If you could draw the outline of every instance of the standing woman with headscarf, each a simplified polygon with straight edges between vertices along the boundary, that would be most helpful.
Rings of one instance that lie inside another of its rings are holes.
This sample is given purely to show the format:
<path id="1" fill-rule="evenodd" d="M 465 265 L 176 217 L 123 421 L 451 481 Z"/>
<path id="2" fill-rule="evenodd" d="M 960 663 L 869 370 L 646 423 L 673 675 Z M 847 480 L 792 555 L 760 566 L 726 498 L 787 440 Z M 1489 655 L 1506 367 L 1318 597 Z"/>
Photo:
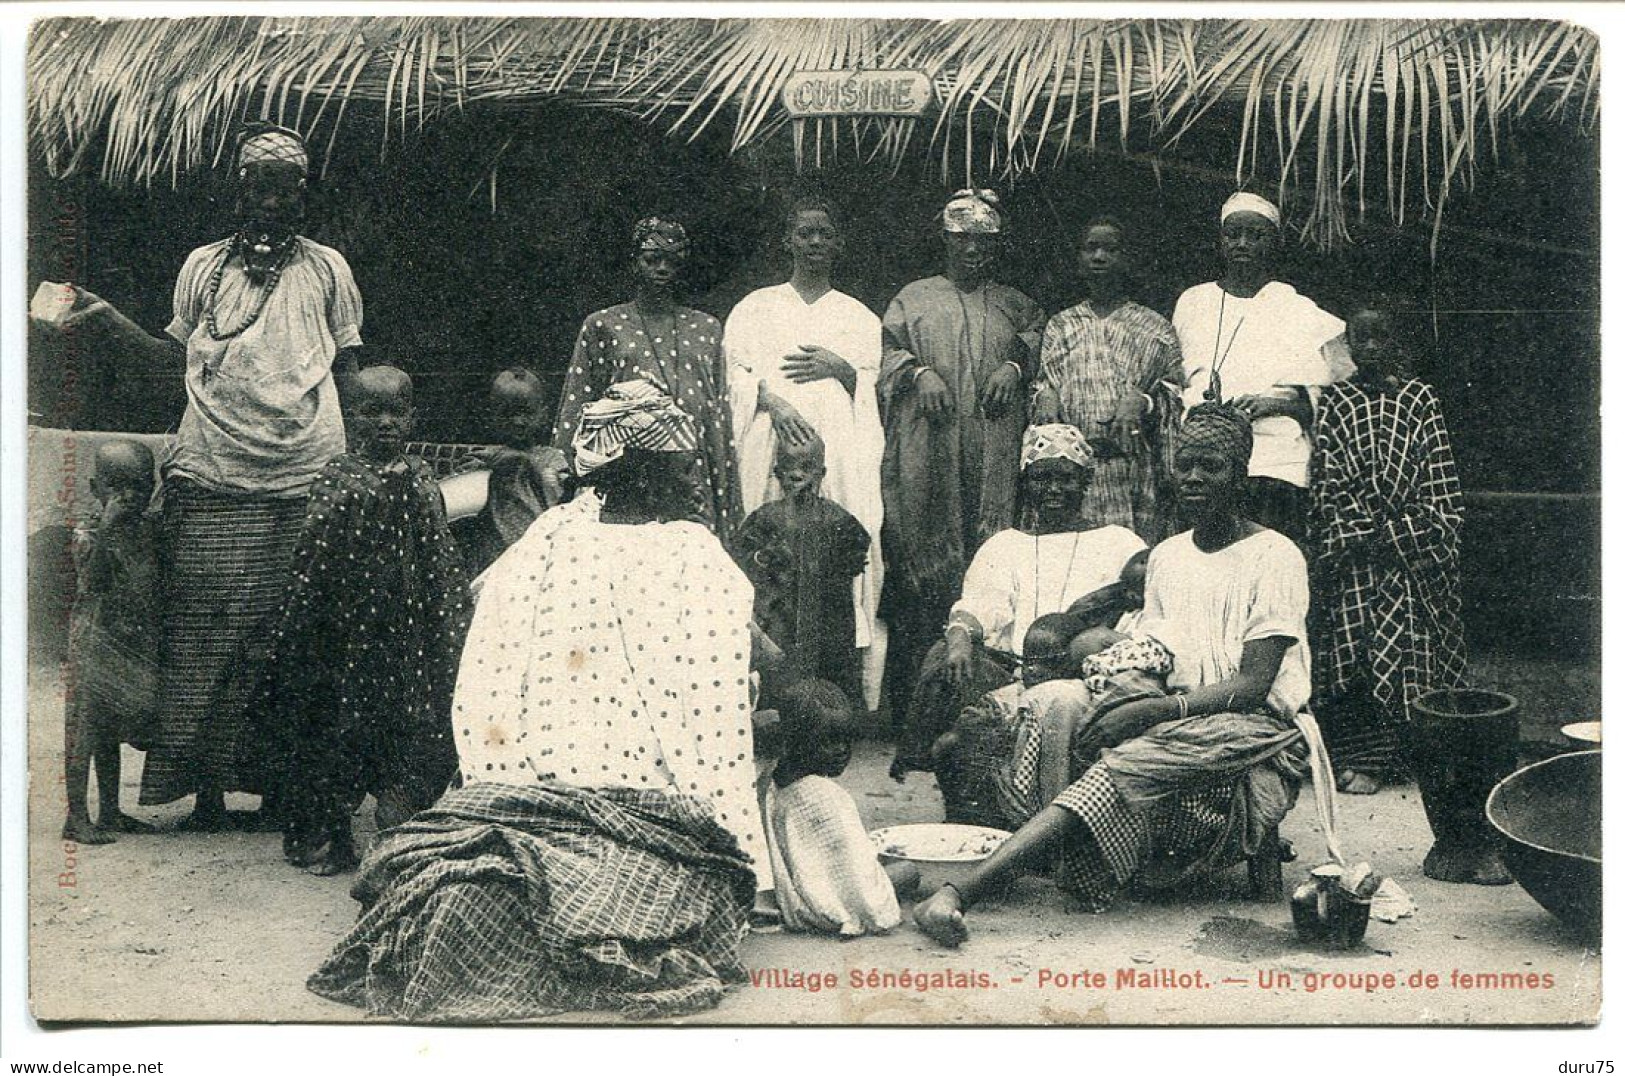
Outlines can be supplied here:
<path id="1" fill-rule="evenodd" d="M 1250 518 L 1302 544 L 1307 521 L 1313 411 L 1322 388 L 1346 378 L 1354 370 L 1343 339 L 1344 323 L 1274 276 L 1281 221 L 1279 208 L 1255 194 L 1237 193 L 1225 202 L 1220 213 L 1220 250 L 1225 266 L 1220 280 L 1191 287 L 1178 299 L 1173 318 L 1186 374 L 1185 402 L 1188 409 L 1206 400 L 1230 404 L 1253 422 L 1254 446 L 1249 466 L 1246 510 Z"/>
<path id="2" fill-rule="evenodd" d="M 789 281 L 749 293 L 729 314 L 724 332 L 745 513 L 752 512 L 780 494 L 773 472 L 774 453 L 780 442 L 799 448 L 818 438 L 824 445 L 826 474 L 821 493 L 856 518 L 871 539 L 864 570 L 854 582 L 855 646 L 863 655 L 864 708 L 877 710 L 885 650 L 883 625 L 877 624 L 882 578 L 880 535 L 883 510 L 880 479 L 882 433 L 874 388 L 881 358 L 881 321 L 857 299 L 831 288 L 831 270 L 844 245 L 836 210 L 827 200 L 808 198 L 795 203 L 787 217 L 783 243 L 793 261 Z"/>
<path id="3" fill-rule="evenodd" d="M 700 441 L 694 476 L 698 517 L 725 541 L 742 518 L 736 453 L 729 410 L 727 372 L 721 347 L 722 329 L 716 318 L 677 303 L 677 290 L 691 245 L 685 229 L 679 223 L 652 217 L 638 221 L 633 234 L 633 263 L 638 289 L 634 300 L 592 313 L 582 325 L 564 385 L 553 444 L 570 458 L 583 407 L 603 396 L 611 385 L 640 378 L 656 386 L 698 421 Z"/>
<path id="4" fill-rule="evenodd" d="M 945 273 L 910 283 L 892 300 L 883 322 L 884 351 L 878 390 L 886 437 L 881 477 L 885 508 L 885 552 L 888 576 L 883 612 L 891 628 L 890 688 L 894 713 L 904 712 L 924 655 L 938 638 L 970 558 L 985 539 L 1015 524 L 1020 449 L 1027 420 L 1027 397 L 1036 369 L 1044 315 L 1038 304 L 1019 291 L 990 279 L 1003 227 L 998 199 L 991 190 L 962 190 L 949 199 L 941 215 Z"/>
<path id="5" fill-rule="evenodd" d="M 343 255 L 295 232 L 304 212 L 308 154 L 298 133 L 265 123 L 247 129 L 236 153 L 236 234 L 192 251 L 178 275 L 167 339 L 152 337 L 105 301 L 83 291 L 69 324 L 102 324 L 117 348 L 157 366 L 184 365 L 188 402 L 163 472 L 164 517 L 169 553 L 163 633 L 162 707 L 157 737 L 144 766 L 140 803 L 163 804 L 195 793 L 195 808 L 185 828 L 213 830 L 225 824 L 224 792 L 253 785 L 244 768 L 255 761 L 255 745 L 245 743 L 245 710 L 264 620 L 282 597 L 311 482 L 347 446 L 335 374 L 353 373 L 361 340 L 362 300 Z"/>

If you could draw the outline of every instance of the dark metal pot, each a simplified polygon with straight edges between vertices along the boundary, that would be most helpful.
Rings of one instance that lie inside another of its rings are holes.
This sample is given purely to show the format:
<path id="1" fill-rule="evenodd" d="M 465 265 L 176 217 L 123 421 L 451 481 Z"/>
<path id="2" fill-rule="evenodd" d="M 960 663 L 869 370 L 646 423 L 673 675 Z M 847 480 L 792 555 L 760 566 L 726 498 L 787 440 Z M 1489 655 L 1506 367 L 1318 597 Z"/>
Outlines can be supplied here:
<path id="1" fill-rule="evenodd" d="M 1424 862 L 1424 874 L 1439 881 L 1507 884 L 1512 880 L 1501 861 L 1501 838 L 1485 816 L 1485 804 L 1492 789 L 1518 766 L 1518 700 L 1504 693 L 1479 689 L 1441 689 L 1425 694 L 1413 704 L 1411 726 L 1412 763 L 1435 842 Z"/>
<path id="2" fill-rule="evenodd" d="M 1541 905 L 1564 922 L 1592 937 L 1600 937 L 1602 916 L 1601 751 L 1594 750 L 1561 755 L 1521 769 L 1495 786 L 1487 805 L 1487 818 L 1506 840 L 1505 860 L 1515 879 Z"/>

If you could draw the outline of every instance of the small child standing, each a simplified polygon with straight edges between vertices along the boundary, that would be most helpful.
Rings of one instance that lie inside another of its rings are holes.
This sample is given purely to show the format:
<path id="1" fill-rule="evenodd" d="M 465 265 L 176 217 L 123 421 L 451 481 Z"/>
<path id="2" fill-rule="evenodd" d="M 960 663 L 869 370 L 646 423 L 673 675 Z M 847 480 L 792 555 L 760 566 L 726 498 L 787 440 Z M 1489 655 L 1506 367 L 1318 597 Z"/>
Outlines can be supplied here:
<path id="1" fill-rule="evenodd" d="M 794 931 L 833 933 L 845 937 L 888 931 L 900 923 L 899 894 L 907 897 L 920 881 L 917 869 L 906 863 L 883 869 L 851 796 L 837 781 L 850 761 L 854 721 L 851 697 L 832 683 L 814 680 L 795 683 L 781 693 L 779 710 L 784 747 L 765 796 L 764 817 L 777 901 L 785 928 Z"/>
<path id="2" fill-rule="evenodd" d="M 282 797 L 285 854 L 290 862 L 324 876 L 352 869 L 358 861 L 349 818 L 368 792 L 377 797 L 379 829 L 400 823 L 438 798 L 456 768 L 449 706 L 472 607 L 467 576 L 449 532 L 439 489 L 426 463 L 402 453 L 414 421 L 411 380 L 401 369 L 374 365 L 353 376 L 346 404 L 352 451 L 329 462 L 312 486 L 308 514 L 294 553 L 294 577 L 276 618 L 258 712 L 275 747 L 270 784 Z"/>
<path id="3" fill-rule="evenodd" d="M 781 683 L 815 678 L 833 682 L 855 701 L 863 699 L 853 599 L 853 580 L 863 572 L 871 539 L 857 518 L 819 493 L 826 472 L 824 443 L 815 436 L 811 442 L 795 447 L 781 439 L 775 452 L 774 472 L 783 496 L 751 512 L 734 537 L 734 556 L 755 588 L 755 622 L 786 654 Z M 764 705 L 776 705 L 773 677 L 763 684 Z"/>
<path id="4" fill-rule="evenodd" d="M 75 530 L 73 548 L 78 587 L 69 626 L 69 682 L 65 707 L 65 775 L 68 812 L 61 836 L 81 844 L 96 845 L 114 842 L 116 832 L 149 833 L 153 828 L 122 813 L 119 807 L 122 741 L 142 748 L 157 708 L 161 594 L 158 523 L 147 513 L 156 483 L 152 450 L 140 442 L 120 439 L 105 442 L 96 450 L 91 490 L 103 507 L 94 527 Z M 99 821 L 92 823 L 88 808 L 88 787 L 93 762 L 98 788 Z"/>
<path id="5" fill-rule="evenodd" d="M 476 458 L 491 471 L 487 503 L 462 534 L 462 544 L 470 577 L 480 574 L 523 534 L 541 513 L 564 500 L 564 485 L 569 475 L 569 464 L 561 451 L 546 443 L 551 427 L 542 381 L 533 371 L 517 367 L 501 371 L 493 380 L 489 401 L 493 425 L 499 444 Z"/>
<path id="6" fill-rule="evenodd" d="M 1462 498 L 1448 433 L 1434 389 L 1411 375 L 1385 302 L 1370 302 L 1351 310 L 1346 336 L 1358 370 L 1350 380 L 1327 387 L 1317 413 L 1310 546 L 1315 623 L 1316 710 L 1323 724 L 1340 791 L 1368 795 L 1401 770 L 1401 737 L 1411 704 L 1427 690 L 1462 686 L 1467 668 L 1459 587 L 1459 534 L 1462 523 Z"/>

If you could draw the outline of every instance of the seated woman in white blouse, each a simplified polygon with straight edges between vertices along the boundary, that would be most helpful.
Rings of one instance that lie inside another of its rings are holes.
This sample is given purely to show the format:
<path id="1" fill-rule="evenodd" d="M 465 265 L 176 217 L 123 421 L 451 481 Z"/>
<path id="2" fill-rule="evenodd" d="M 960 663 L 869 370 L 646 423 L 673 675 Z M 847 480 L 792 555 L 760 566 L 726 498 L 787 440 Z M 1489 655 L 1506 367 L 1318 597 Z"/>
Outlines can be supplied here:
<path id="1" fill-rule="evenodd" d="M 1094 526 L 1078 517 L 1084 493 L 1093 472 L 1093 454 L 1081 431 L 1068 424 L 1031 426 L 1025 433 L 1021 456 L 1022 494 L 1035 519 L 1032 531 L 1011 528 L 992 535 L 977 552 L 966 573 L 960 598 L 954 605 L 942 640 L 926 655 L 906 718 L 891 776 L 899 779 L 910 770 L 930 769 L 929 747 L 965 707 L 990 691 L 1014 682 L 1027 627 L 1041 615 L 1065 611 L 1080 599 L 1118 581 L 1127 562 L 1147 546 L 1133 531 L 1121 526 Z"/>
<path id="2" fill-rule="evenodd" d="M 963 913 L 1017 871 L 1060 853 L 1056 880 L 1092 908 L 1104 907 L 1127 882 L 1160 887 L 1235 864 L 1257 851 L 1291 807 L 1306 772 L 1306 746 L 1294 718 L 1309 700 L 1310 672 L 1305 630 L 1309 591 L 1304 559 L 1292 541 L 1241 516 L 1252 444 L 1251 424 L 1237 410 L 1205 403 L 1188 414 L 1174 462 L 1181 502 L 1194 527 L 1159 544 L 1150 556 L 1142 630 L 1174 652 L 1168 695 L 1119 705 L 1082 729 L 1073 743 L 1074 766 L 1083 772 L 960 885 L 945 886 L 915 908 L 920 929 L 943 945 L 957 945 L 968 936 Z"/>

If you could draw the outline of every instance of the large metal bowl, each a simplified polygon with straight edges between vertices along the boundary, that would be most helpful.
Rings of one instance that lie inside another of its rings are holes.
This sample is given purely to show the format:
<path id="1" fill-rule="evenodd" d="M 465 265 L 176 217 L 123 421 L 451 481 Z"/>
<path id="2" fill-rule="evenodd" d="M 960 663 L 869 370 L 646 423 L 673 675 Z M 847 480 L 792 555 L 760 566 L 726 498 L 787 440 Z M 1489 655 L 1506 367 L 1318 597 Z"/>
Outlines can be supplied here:
<path id="1" fill-rule="evenodd" d="M 1495 786 L 1486 802 L 1489 820 L 1506 839 L 1505 861 L 1513 876 L 1534 899 L 1563 922 L 1594 937 L 1600 935 L 1602 914 L 1601 751 L 1593 750 L 1560 755 L 1518 770 Z"/>

